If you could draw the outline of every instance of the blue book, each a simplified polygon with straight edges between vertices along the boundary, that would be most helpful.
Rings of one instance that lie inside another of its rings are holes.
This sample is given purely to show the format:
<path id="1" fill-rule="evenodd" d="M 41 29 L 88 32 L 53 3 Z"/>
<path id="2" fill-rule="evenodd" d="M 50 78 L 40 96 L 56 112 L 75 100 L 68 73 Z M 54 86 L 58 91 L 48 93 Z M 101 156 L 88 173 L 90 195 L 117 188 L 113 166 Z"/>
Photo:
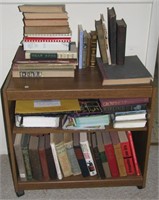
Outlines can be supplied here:
<path id="1" fill-rule="evenodd" d="M 81 24 L 79 24 L 78 27 L 78 65 L 79 69 L 82 69 L 83 63 L 83 48 L 84 36 L 84 32 Z"/>

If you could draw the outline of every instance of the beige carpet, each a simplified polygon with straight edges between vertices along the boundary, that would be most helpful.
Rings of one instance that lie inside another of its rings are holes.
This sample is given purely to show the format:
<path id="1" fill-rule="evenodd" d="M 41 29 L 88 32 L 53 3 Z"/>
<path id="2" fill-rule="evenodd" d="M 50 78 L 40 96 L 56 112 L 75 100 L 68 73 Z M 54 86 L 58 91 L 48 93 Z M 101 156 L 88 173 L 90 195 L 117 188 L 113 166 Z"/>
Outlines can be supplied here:
<path id="1" fill-rule="evenodd" d="M 43 199 L 48 200 L 118 200 L 131 200 L 129 199 L 138 200 L 157 200 L 159 199 L 159 195 L 158 190 L 159 190 L 158 183 L 158 174 L 159 170 L 158 163 L 158 146 L 151 146 L 150 153 L 149 165 L 148 170 L 147 183 L 146 188 L 138 190 L 137 187 L 133 186 L 127 187 L 121 187 L 101 188 L 97 188 L 69 189 L 63 189 L 41 190 L 27 190 L 25 191 L 25 195 L 18 198 L 15 194 L 11 175 L 8 158 L 6 155 L 1 156 L 1 162 L 0 178 L 1 182 L 0 193 L 0 199 L 9 199 L 7 200 L 14 199 L 18 199 L 39 200 Z"/>

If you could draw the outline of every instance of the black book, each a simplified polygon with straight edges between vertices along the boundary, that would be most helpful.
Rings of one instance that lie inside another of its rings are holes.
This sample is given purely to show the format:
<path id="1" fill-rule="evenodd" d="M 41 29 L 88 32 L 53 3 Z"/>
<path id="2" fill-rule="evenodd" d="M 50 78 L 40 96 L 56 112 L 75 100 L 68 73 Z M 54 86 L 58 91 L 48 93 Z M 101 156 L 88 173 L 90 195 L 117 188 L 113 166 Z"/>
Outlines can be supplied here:
<path id="1" fill-rule="evenodd" d="M 112 9 L 107 8 L 108 29 L 108 37 L 109 45 L 110 49 L 111 59 L 112 64 L 116 64 L 116 13 L 114 7 L 110 8 Z"/>
<path id="2" fill-rule="evenodd" d="M 55 179 L 57 178 L 57 174 L 54 160 L 51 147 L 50 142 L 50 135 L 48 134 L 49 135 L 45 135 L 45 150 L 47 163 L 49 172 L 49 175 L 51 179 Z"/>
<path id="3" fill-rule="evenodd" d="M 117 48 L 116 46 L 117 50 L 116 60 L 117 66 L 118 64 L 120 65 L 124 64 L 125 58 L 125 54 L 126 40 L 126 36 L 127 26 L 124 20 L 125 19 L 119 19 L 121 20 L 116 20 L 117 41 Z"/>
<path id="4" fill-rule="evenodd" d="M 124 65 L 110 65 L 103 63 L 101 58 L 98 57 L 97 60 L 97 65 L 99 69 L 102 79 L 102 85 L 118 85 L 137 84 L 149 84 L 153 79 L 150 73 L 140 60 L 137 55 L 133 55 L 135 56 L 126 56 Z"/>

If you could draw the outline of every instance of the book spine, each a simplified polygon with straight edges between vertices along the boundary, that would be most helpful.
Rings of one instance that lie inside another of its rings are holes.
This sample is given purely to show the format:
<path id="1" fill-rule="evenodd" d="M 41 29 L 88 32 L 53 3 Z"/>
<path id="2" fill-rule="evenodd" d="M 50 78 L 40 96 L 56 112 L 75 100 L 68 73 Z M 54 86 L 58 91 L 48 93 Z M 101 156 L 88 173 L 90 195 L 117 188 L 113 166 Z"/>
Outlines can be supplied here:
<path id="1" fill-rule="evenodd" d="M 90 52 L 90 65 L 88 66 L 93 67 L 97 66 L 96 65 L 96 59 L 97 45 L 97 35 L 96 31 L 91 31 L 91 37 Z"/>
<path id="2" fill-rule="evenodd" d="M 135 170 L 134 166 L 133 159 L 132 157 L 126 157 L 128 158 L 124 158 L 124 160 L 126 171 L 128 175 L 134 175 L 135 174 Z"/>
<path id="3" fill-rule="evenodd" d="M 51 148 L 54 160 L 57 174 L 58 179 L 61 180 L 63 177 L 59 162 L 56 149 L 55 145 L 52 143 L 51 144 Z"/>
<path id="4" fill-rule="evenodd" d="M 131 149 L 134 163 L 135 167 L 135 169 L 137 176 L 140 176 L 141 175 L 139 167 L 137 158 L 136 154 L 133 140 L 131 131 L 127 131 L 127 134 Z"/>
<path id="5" fill-rule="evenodd" d="M 71 165 L 69 160 L 67 154 L 64 144 L 64 142 L 61 142 L 55 146 L 56 148 L 58 158 L 60 165 L 61 166 L 64 177 L 68 177 L 72 175 L 73 174 L 71 169 Z"/>
<path id="6" fill-rule="evenodd" d="M 83 141 L 85 142 L 80 142 L 81 148 L 86 162 L 89 172 L 90 176 L 93 176 L 97 174 L 96 168 L 95 165 L 91 152 L 88 141 Z"/>
<path id="7" fill-rule="evenodd" d="M 111 177 L 111 174 L 108 162 L 106 155 L 104 151 L 99 151 L 99 155 L 102 162 L 103 167 L 105 174 L 106 177 L 109 178 Z"/>
<path id="8" fill-rule="evenodd" d="M 102 108 L 109 106 L 107 107 L 111 106 L 124 105 L 130 105 L 141 104 L 145 104 L 149 102 L 149 98 L 145 97 L 146 98 L 125 98 L 109 99 L 100 99 L 101 106 L 104 107 Z"/>
<path id="9" fill-rule="evenodd" d="M 132 105 L 124 105 L 110 106 L 103 107 L 103 110 L 108 113 L 120 112 L 125 111 L 130 111 L 143 110 L 147 109 L 147 104 L 136 104 Z"/>
<path id="10" fill-rule="evenodd" d="M 32 42 L 36 42 L 34 43 L 38 42 L 40 43 L 43 42 L 41 43 L 48 42 L 71 42 L 71 37 L 24 37 L 23 42 L 29 42 L 27 43 Z"/>
<path id="11" fill-rule="evenodd" d="M 24 51 L 33 50 L 69 50 L 69 42 L 23 42 L 23 45 Z"/>
<path id="12" fill-rule="evenodd" d="M 83 47 L 82 54 L 83 52 L 82 58 L 83 56 L 82 63 L 82 68 L 85 68 L 86 67 L 86 63 L 87 51 L 87 32 L 85 29 L 83 39 Z"/>
<path id="13" fill-rule="evenodd" d="M 22 181 L 26 181 L 27 179 L 27 177 L 25 167 L 23 156 L 22 152 L 21 147 L 20 145 L 15 145 L 14 147 L 16 158 L 17 163 L 18 167 L 19 174 L 20 178 Z"/>
<path id="14" fill-rule="evenodd" d="M 86 162 L 85 160 L 80 146 L 74 146 L 74 150 L 79 164 L 83 177 L 85 177 L 89 176 L 89 172 L 87 167 Z"/>
<path id="15" fill-rule="evenodd" d="M 51 178 L 49 176 L 48 165 L 45 152 L 45 149 L 39 149 L 39 155 L 41 166 L 43 177 L 44 180 L 48 180 Z"/>
<path id="16" fill-rule="evenodd" d="M 72 171 L 73 175 L 77 175 L 81 174 L 81 170 L 77 160 L 77 158 L 74 151 L 73 147 L 73 143 L 71 142 L 67 143 L 66 142 L 65 146 L 69 161 L 70 161 Z"/>
<path id="17" fill-rule="evenodd" d="M 22 148 L 22 150 L 24 162 L 25 167 L 26 171 L 27 180 L 32 180 L 33 177 L 32 176 L 31 165 L 30 164 L 29 153 L 28 148 Z"/>
<path id="18" fill-rule="evenodd" d="M 119 171 L 115 155 L 114 149 L 112 144 L 109 144 L 105 145 L 105 151 L 108 161 L 108 162 L 110 169 L 112 177 L 119 177 Z"/>
<path id="19" fill-rule="evenodd" d="M 78 30 L 78 65 L 79 69 L 82 69 L 83 55 L 83 46 L 84 34 L 84 30 L 83 32 L 82 28 Z"/>
<path id="20" fill-rule="evenodd" d="M 125 22 L 123 26 L 123 24 L 119 24 L 118 21 L 119 21 L 121 20 L 117 20 L 117 26 L 116 25 L 117 31 L 116 29 L 117 33 L 117 47 L 116 45 L 117 50 L 116 61 L 117 65 L 123 65 L 125 61 L 125 54 L 126 38 L 126 26 Z M 123 18 L 122 20 L 124 21 Z"/>

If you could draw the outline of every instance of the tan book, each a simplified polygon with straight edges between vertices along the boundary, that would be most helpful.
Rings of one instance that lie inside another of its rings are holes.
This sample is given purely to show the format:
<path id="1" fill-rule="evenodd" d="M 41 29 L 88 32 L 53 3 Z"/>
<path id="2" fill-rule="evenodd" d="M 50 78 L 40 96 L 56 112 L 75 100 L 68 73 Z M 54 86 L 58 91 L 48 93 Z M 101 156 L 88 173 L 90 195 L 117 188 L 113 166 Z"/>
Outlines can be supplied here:
<path id="1" fill-rule="evenodd" d="M 59 162 L 64 176 L 65 177 L 71 176 L 73 173 L 72 174 L 71 164 L 68 157 L 64 143 L 64 134 L 62 133 L 58 133 L 57 136 L 59 138 L 56 138 L 55 147 L 56 149 Z"/>
<path id="2" fill-rule="evenodd" d="M 71 30 L 69 26 L 45 26 L 47 27 L 41 26 L 25 26 L 24 29 L 24 33 L 27 34 L 70 34 L 71 32 Z"/>
<path id="3" fill-rule="evenodd" d="M 71 133 L 64 133 L 64 143 L 66 150 L 71 166 L 71 168 L 73 175 L 79 175 L 81 174 L 81 170 L 76 156 L 73 146 L 73 137 Z"/>
<path id="4" fill-rule="evenodd" d="M 68 26 L 69 24 L 67 19 L 24 19 L 24 25 L 27 26 Z"/>
<path id="5" fill-rule="evenodd" d="M 64 12 L 65 10 L 65 5 L 22 5 L 18 7 L 20 12 L 30 12 L 28 13 L 32 12 L 30 13 L 34 12 L 39 13 L 43 12 L 41 13 L 48 12 L 46 13 L 55 12 Z"/>
<path id="6" fill-rule="evenodd" d="M 66 12 L 58 12 L 54 13 L 23 13 L 25 19 L 68 19 L 68 13 Z"/>
<path id="7" fill-rule="evenodd" d="M 127 176 L 127 174 L 125 166 L 123 157 L 122 152 L 121 145 L 120 147 L 120 142 L 118 134 L 118 132 L 110 132 L 110 134 L 113 145 L 116 158 L 119 170 L 120 176 Z"/>

